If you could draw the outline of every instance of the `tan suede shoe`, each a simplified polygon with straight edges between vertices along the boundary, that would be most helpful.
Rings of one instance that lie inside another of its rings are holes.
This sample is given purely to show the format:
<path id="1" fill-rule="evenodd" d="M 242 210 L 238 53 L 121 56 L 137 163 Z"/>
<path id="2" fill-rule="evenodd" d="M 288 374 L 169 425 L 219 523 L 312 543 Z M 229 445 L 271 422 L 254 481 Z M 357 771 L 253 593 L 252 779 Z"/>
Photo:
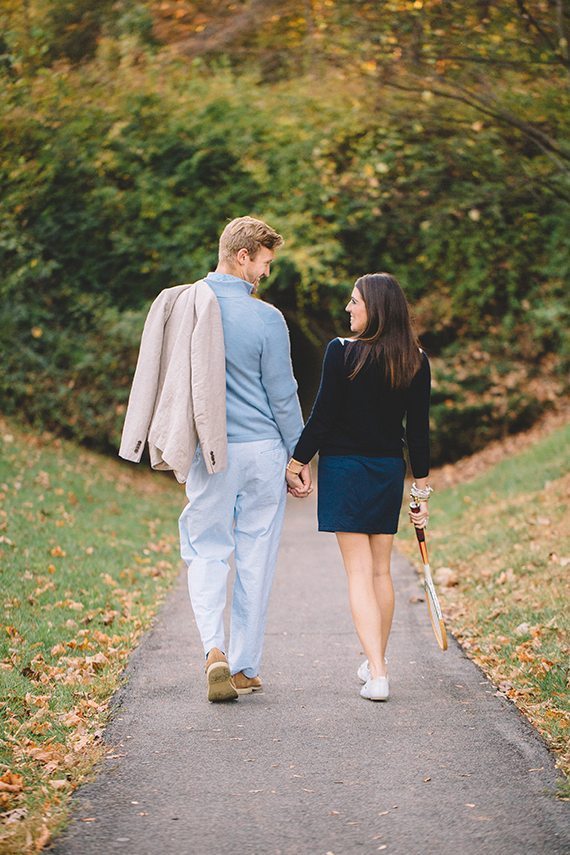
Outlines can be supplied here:
<path id="1" fill-rule="evenodd" d="M 245 694 L 257 691 L 261 691 L 263 688 L 262 682 L 259 676 L 249 678 L 242 672 L 238 672 L 231 677 L 232 681 L 236 689 L 238 694 Z"/>
<path id="2" fill-rule="evenodd" d="M 238 693 L 232 681 L 229 667 L 226 656 L 218 648 L 214 648 L 208 652 L 205 668 L 208 688 L 207 697 L 209 701 L 214 702 L 233 700 L 238 697 Z"/>

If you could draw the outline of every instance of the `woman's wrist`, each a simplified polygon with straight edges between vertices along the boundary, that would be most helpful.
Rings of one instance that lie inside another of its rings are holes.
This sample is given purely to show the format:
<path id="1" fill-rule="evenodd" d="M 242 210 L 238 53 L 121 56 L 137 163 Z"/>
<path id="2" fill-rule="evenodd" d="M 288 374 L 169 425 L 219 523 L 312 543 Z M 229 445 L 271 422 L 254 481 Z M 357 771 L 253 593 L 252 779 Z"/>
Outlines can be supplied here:
<path id="1" fill-rule="evenodd" d="M 415 480 L 412 484 L 410 492 L 411 497 L 416 501 L 423 502 L 427 502 L 434 489 L 427 483 L 427 479 L 417 479 L 421 483 L 417 484 Z"/>
<path id="2" fill-rule="evenodd" d="M 301 462 L 296 460 L 292 457 L 287 464 L 286 469 L 289 472 L 294 475 L 299 475 L 303 468 L 304 468 L 305 464 Z"/>

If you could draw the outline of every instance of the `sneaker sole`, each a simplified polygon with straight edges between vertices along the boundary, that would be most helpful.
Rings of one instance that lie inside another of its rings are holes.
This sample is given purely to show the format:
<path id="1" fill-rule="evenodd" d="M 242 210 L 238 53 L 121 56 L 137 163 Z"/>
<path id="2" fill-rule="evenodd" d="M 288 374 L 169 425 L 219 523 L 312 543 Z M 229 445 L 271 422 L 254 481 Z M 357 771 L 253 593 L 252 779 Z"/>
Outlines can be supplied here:
<path id="1" fill-rule="evenodd" d="M 223 662 L 213 663 L 208 669 L 207 674 L 208 691 L 207 696 L 209 702 L 218 702 L 234 700 L 238 697 L 238 693 L 231 680 L 229 665 Z"/>

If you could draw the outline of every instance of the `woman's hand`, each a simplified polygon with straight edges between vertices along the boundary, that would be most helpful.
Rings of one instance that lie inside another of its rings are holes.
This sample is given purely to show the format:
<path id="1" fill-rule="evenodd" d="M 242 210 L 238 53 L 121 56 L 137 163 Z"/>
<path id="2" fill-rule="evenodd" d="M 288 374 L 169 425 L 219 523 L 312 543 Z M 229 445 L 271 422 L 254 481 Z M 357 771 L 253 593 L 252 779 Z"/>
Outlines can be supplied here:
<path id="1" fill-rule="evenodd" d="M 410 522 L 417 528 L 422 529 L 427 527 L 429 519 L 428 501 L 423 501 L 419 503 L 419 510 L 416 512 L 409 511 L 409 516 Z"/>
<path id="2" fill-rule="evenodd" d="M 313 490 L 309 465 L 305 464 L 299 474 L 295 474 L 288 470 L 285 473 L 287 484 L 287 488 L 289 493 L 298 498 L 303 498 L 309 495 Z"/>

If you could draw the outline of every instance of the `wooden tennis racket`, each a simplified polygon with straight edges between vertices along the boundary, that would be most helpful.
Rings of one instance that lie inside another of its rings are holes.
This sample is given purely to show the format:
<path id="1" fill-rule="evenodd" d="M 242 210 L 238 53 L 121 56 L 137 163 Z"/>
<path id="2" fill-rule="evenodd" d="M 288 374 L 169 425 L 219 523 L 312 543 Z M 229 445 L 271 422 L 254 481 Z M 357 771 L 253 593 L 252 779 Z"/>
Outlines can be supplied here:
<path id="1" fill-rule="evenodd" d="M 438 644 L 442 651 L 447 650 L 447 636 L 442 613 L 432 577 L 429 563 L 425 533 L 425 529 L 415 527 L 416 535 L 418 542 L 423 564 L 424 580 L 424 588 L 426 596 L 426 600 L 433 630 Z M 420 509 L 420 504 L 413 502 L 409 505 L 411 513 L 417 513 Z"/>

